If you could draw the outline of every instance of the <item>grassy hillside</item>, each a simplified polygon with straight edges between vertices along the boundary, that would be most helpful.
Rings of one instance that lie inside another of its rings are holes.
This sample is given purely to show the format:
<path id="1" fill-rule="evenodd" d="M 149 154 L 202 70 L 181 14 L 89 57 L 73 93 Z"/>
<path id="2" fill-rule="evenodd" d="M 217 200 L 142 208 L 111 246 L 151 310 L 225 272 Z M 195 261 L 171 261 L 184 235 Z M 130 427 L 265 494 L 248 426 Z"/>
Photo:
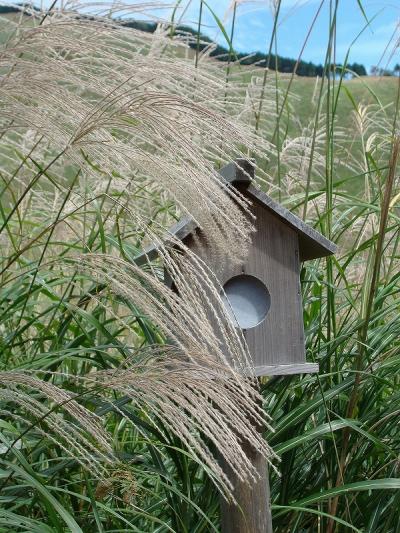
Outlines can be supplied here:
<path id="1" fill-rule="evenodd" d="M 355 109 L 354 105 L 360 104 L 369 106 L 370 105 L 394 109 L 398 83 L 398 79 L 391 77 L 385 77 L 379 78 L 371 76 L 357 78 L 342 81 L 339 87 L 339 80 L 333 90 L 339 93 L 336 118 L 339 124 L 350 129 L 354 126 L 352 116 Z M 317 79 L 304 78 L 296 76 L 292 85 L 291 90 L 295 96 L 292 103 L 294 113 L 301 123 L 306 124 L 314 115 L 314 109 L 312 103 L 316 101 L 321 84 L 321 78 Z"/>

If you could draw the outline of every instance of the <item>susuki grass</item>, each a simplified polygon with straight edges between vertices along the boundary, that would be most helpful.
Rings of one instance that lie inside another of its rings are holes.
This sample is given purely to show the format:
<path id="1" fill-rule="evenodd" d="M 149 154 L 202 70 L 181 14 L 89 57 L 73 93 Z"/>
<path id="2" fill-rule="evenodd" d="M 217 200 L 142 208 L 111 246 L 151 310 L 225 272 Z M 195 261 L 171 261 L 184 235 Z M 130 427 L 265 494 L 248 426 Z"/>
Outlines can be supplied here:
<path id="1" fill-rule="evenodd" d="M 75 11 L 36 12 L 32 16 L 2 19 L 0 177 L 0 529 L 3 531 L 218 531 L 218 487 L 228 497 L 231 484 L 218 465 L 216 450 L 250 483 L 256 474 L 241 452 L 240 439 L 245 434 L 269 459 L 274 459 L 269 445 L 282 460 L 270 469 L 274 529 L 279 532 L 332 531 L 399 532 L 399 183 L 398 183 L 398 123 L 400 85 L 382 81 L 344 81 L 345 67 L 333 76 L 337 10 L 342 9 L 342 2 L 330 2 L 330 36 L 325 62 L 326 78 L 318 81 L 304 104 L 298 87 L 305 81 L 254 67 L 253 70 L 236 65 L 234 55 L 235 24 L 224 29 L 232 55 L 228 67 L 207 58 L 207 50 L 191 58 L 184 52 L 184 37 L 162 26 L 153 36 L 122 28 L 111 18 L 78 18 Z M 305 264 L 301 273 L 308 360 L 320 363 L 320 374 L 262 380 L 260 389 L 267 418 L 275 432 L 265 424 L 265 440 L 254 430 L 253 419 L 262 420 L 259 392 L 237 370 L 249 367 L 246 345 L 227 321 L 213 274 L 194 255 L 172 240 L 166 229 L 184 213 L 194 217 L 209 237 L 209 242 L 222 262 L 244 254 L 251 238 L 252 220 L 246 213 L 246 200 L 222 184 L 216 171 L 224 162 L 242 156 L 256 158 L 258 184 L 338 244 L 338 253 L 331 259 Z M 149 242 L 158 242 L 161 260 L 140 265 L 135 261 Z M 279 50 L 280 2 L 274 3 L 275 27 L 277 30 L 268 41 L 269 53 Z M 163 285 L 163 272 L 167 267 L 180 296 Z M 233 2 L 232 11 L 236 17 L 243 2 Z M 112 7 L 115 16 L 125 11 L 122 5 Z M 225 358 L 235 361 L 235 369 L 228 369 Z M 383 84 L 392 91 L 382 98 Z"/>

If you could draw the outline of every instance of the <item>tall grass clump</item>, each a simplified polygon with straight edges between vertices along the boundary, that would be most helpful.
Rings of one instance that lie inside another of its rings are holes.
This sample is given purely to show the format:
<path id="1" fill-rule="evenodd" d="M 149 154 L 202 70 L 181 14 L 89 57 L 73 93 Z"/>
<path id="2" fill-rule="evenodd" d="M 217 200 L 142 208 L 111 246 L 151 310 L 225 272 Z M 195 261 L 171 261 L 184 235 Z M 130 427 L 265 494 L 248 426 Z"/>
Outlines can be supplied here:
<path id="1" fill-rule="evenodd" d="M 326 2 L 330 23 L 323 78 L 308 84 L 292 76 L 276 76 L 266 69 L 261 84 L 268 84 L 268 78 L 274 76 L 278 106 L 272 134 L 265 128 L 263 136 L 274 145 L 268 170 L 270 182 L 281 185 L 277 197 L 338 244 L 338 251 L 334 258 L 303 265 L 302 278 L 308 359 L 320 363 L 320 375 L 301 378 L 275 378 L 262 385 L 267 412 L 272 416 L 275 434 L 268 434 L 269 443 L 281 457 L 281 479 L 272 474 L 273 521 L 276 531 L 346 531 L 399 532 L 399 405 L 400 322 L 399 317 L 399 104 L 400 86 L 397 80 L 347 80 L 346 61 L 341 68 L 335 67 L 336 30 L 338 13 L 346 9 L 346 2 Z M 390 91 L 383 101 L 379 85 L 386 84 Z M 275 6 L 275 23 L 279 17 L 279 1 Z M 296 84 L 302 101 L 300 106 L 296 101 Z M 307 106 L 307 116 L 302 115 L 301 107 Z M 321 6 L 316 6 L 317 19 Z M 278 39 L 274 33 L 271 43 Z M 257 125 L 257 114 L 252 122 Z"/>
<path id="2" fill-rule="evenodd" d="M 249 68 L 239 64 L 235 55 L 236 22 L 247 2 L 231 2 L 227 21 L 218 19 L 208 2 L 199 2 L 198 39 L 178 30 L 187 3 L 178 2 L 171 25 L 161 23 L 153 35 L 120 26 L 118 18 L 156 5 L 69 6 L 43 13 L 36 10 L 1 19 L 0 88 L 1 116 L 0 162 L 1 318 L 1 367 L 0 523 L 4 531 L 174 531 L 195 533 L 219 530 L 218 490 L 229 497 L 232 486 L 218 465 L 218 453 L 250 484 L 256 475 L 239 446 L 244 435 L 270 460 L 277 454 L 282 459 L 270 476 L 274 531 L 399 533 L 400 360 L 399 279 L 399 79 L 347 79 L 349 51 L 342 66 L 337 67 L 337 20 L 347 3 L 339 0 L 318 3 L 297 61 L 301 59 L 313 30 L 325 13 L 329 21 L 323 78 L 305 79 L 276 71 L 284 3 L 271 1 L 272 34 L 266 36 L 267 63 Z M 304 264 L 301 275 L 308 360 L 320 363 L 319 375 L 263 378 L 259 388 L 240 371 L 252 365 L 242 337 L 227 321 L 214 276 L 201 261 L 168 233 L 168 228 L 183 215 L 191 215 L 204 231 L 219 261 L 240 261 L 251 241 L 252 223 L 244 197 L 222 182 L 216 169 L 236 157 L 255 158 L 258 185 L 339 245 L 335 257 Z M 200 34 L 205 15 L 211 15 L 227 41 L 228 61 L 218 62 L 209 57 L 213 45 L 203 46 Z M 158 244 L 159 260 L 138 261 L 150 242 Z M 272 419 L 261 437 L 253 427 L 265 416 Z M 172 276 L 177 293 L 164 286 L 164 268 Z M 365 32 L 370 24 L 362 1 L 353 0 L 365 20 Z"/>
<path id="3" fill-rule="evenodd" d="M 189 531 L 195 522 L 203 530 L 213 529 L 214 517 L 195 502 L 209 497 L 208 479 L 230 498 L 232 485 L 219 465 L 217 453 L 249 484 L 258 474 L 241 449 L 241 440 L 246 437 L 269 460 L 274 454 L 254 426 L 265 422 L 245 343 L 226 316 L 217 281 L 202 262 L 168 234 L 168 228 L 179 216 L 190 215 L 203 229 L 220 260 L 236 260 L 245 254 L 253 227 L 245 199 L 218 176 L 217 167 L 235 156 L 268 151 L 268 142 L 261 142 L 239 121 L 223 115 L 219 98 L 225 84 L 211 71 L 201 71 L 175 57 L 174 44 L 161 32 L 154 37 L 122 27 L 115 20 L 66 10 L 43 13 L 33 11 L 5 21 L 7 37 L 0 54 L 1 150 L 1 359 L 0 388 L 2 444 L 0 456 L 2 507 L 0 518 L 3 528 L 40 530 L 42 522 L 57 531 L 119 530 L 142 531 Z M 159 245 L 160 261 L 135 261 L 151 241 Z M 168 269 L 178 293 L 163 284 L 163 267 Z M 248 379 L 237 371 L 246 368 Z"/>

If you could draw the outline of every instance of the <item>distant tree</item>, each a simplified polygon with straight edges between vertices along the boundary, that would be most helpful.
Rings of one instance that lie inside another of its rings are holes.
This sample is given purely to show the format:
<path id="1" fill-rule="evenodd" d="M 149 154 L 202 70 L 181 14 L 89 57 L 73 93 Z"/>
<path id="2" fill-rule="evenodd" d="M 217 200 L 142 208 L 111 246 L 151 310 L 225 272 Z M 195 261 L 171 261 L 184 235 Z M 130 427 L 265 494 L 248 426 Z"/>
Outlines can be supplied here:
<path id="1" fill-rule="evenodd" d="M 394 67 L 394 71 L 395 75 L 400 76 L 400 65 L 398 62 Z"/>
<path id="2" fill-rule="evenodd" d="M 366 76 L 367 74 L 367 72 L 364 65 L 354 62 L 353 64 L 349 64 L 348 66 L 349 70 L 353 71 L 355 75 L 360 76 Z"/>
<path id="3" fill-rule="evenodd" d="M 313 77 L 317 76 L 316 75 L 316 65 L 314 63 L 310 62 L 309 61 L 307 65 L 308 67 L 308 76 Z"/>
<path id="4" fill-rule="evenodd" d="M 0 5 L 0 14 L 2 14 L 15 13 L 20 11 L 20 8 L 18 7 L 12 6 Z"/>
<path id="5" fill-rule="evenodd" d="M 345 77 L 346 72 L 343 72 L 343 65 L 340 63 L 330 63 L 328 67 L 328 72 L 330 73 L 331 77 L 339 78 L 341 77 Z"/>
<path id="6" fill-rule="evenodd" d="M 394 76 L 396 71 L 388 69 L 380 68 L 376 66 L 372 66 L 370 70 L 371 75 L 378 76 L 383 76 L 387 77 Z"/>
<path id="7" fill-rule="evenodd" d="M 157 24 L 153 22 L 144 21 L 138 20 L 130 20 L 128 21 L 124 22 L 123 20 L 122 25 L 126 27 L 135 29 L 141 31 L 152 33 L 154 33 L 157 27 Z"/>

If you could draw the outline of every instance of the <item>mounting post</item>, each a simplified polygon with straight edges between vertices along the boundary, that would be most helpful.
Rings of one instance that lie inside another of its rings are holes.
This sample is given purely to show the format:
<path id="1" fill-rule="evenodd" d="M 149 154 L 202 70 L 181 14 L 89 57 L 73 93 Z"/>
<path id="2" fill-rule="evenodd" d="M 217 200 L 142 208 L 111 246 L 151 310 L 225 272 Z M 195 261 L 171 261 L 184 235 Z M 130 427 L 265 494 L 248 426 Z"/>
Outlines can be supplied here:
<path id="1" fill-rule="evenodd" d="M 267 461 L 259 452 L 246 443 L 242 447 L 260 476 L 254 484 L 249 485 L 238 479 L 228 466 L 224 463 L 223 468 L 235 485 L 234 496 L 238 506 L 228 502 L 221 497 L 221 533 L 273 533 L 272 524 L 270 502 L 270 493 Z"/>

